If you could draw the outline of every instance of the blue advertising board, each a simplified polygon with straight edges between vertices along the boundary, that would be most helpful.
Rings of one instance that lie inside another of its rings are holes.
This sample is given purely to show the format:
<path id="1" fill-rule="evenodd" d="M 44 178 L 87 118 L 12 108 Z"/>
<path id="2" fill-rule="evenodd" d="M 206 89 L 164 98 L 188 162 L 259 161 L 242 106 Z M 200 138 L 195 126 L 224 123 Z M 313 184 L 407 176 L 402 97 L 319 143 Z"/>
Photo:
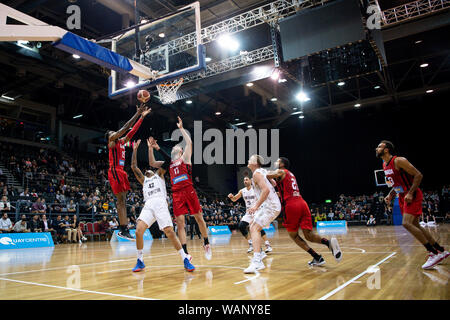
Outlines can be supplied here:
<path id="1" fill-rule="evenodd" d="M 347 226 L 346 221 L 344 220 L 337 220 L 335 221 L 318 221 L 317 224 L 317 229 L 322 228 L 346 228 Z"/>
<path id="2" fill-rule="evenodd" d="M 119 230 L 115 230 L 111 238 L 111 241 L 125 242 L 129 242 L 133 240 L 122 239 L 124 238 L 122 238 L 117 236 Z M 148 229 L 144 232 L 143 239 L 144 241 L 149 240 L 153 240 L 152 236 L 149 230 Z M 130 229 L 130 233 L 135 239 L 135 229 Z"/>
<path id="3" fill-rule="evenodd" d="M 399 202 L 399 198 L 397 196 L 394 200 L 393 209 L 393 224 L 396 225 L 402 225 L 402 221 L 403 219 L 400 208 Z"/>
<path id="4" fill-rule="evenodd" d="M 345 220 L 337 220 L 335 221 L 318 221 L 316 226 L 317 228 L 317 232 L 320 234 L 328 234 L 332 235 L 339 234 L 346 234 L 347 232 L 347 224 Z"/>
<path id="5" fill-rule="evenodd" d="M 228 226 L 211 226 L 209 227 L 208 228 L 209 234 L 214 235 L 220 235 L 227 234 L 231 234 L 231 232 Z"/>
<path id="6" fill-rule="evenodd" d="M 18 249 L 29 248 L 50 247 L 54 247 L 53 239 L 50 233 L 45 232 L 43 233 L 8 233 L 0 234 L 0 250 L 5 249 Z"/>

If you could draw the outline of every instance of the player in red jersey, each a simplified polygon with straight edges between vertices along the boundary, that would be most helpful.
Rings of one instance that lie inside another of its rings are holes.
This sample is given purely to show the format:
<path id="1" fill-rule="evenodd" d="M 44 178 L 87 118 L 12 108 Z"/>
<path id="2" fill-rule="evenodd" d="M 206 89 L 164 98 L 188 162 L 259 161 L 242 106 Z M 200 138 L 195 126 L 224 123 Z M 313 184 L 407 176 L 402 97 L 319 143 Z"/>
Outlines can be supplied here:
<path id="1" fill-rule="evenodd" d="M 119 130 L 115 132 L 110 130 L 106 132 L 105 137 L 108 141 L 109 157 L 109 163 L 108 178 L 113 192 L 117 198 L 116 204 L 119 217 L 120 229 L 118 236 L 129 240 L 135 240 L 129 232 L 127 227 L 126 198 L 127 191 L 130 190 L 130 186 L 127 174 L 124 170 L 125 162 L 125 144 L 130 141 L 139 128 L 144 118 L 151 110 L 141 103 L 141 106 L 137 108 L 135 115 Z M 132 126 L 134 127 L 125 137 L 121 138 Z"/>
<path id="2" fill-rule="evenodd" d="M 169 169 L 172 187 L 173 208 L 173 212 L 176 218 L 178 236 L 186 254 L 188 254 L 186 241 L 185 222 L 184 214 L 188 213 L 194 216 L 198 225 L 204 241 L 205 258 L 209 261 L 212 257 L 212 253 L 208 238 L 208 233 L 206 224 L 203 218 L 202 209 L 195 190 L 193 186 L 192 175 L 192 165 L 191 161 L 192 149 L 192 141 L 183 126 L 182 120 L 179 116 L 177 125 L 181 132 L 186 144 L 185 149 L 177 145 L 172 148 L 171 155 L 172 160 Z M 154 157 L 153 153 L 149 153 L 149 163 L 151 167 L 159 168 L 163 163 L 163 161 L 156 161 Z M 190 260 L 193 258 L 189 256 Z"/>
<path id="3" fill-rule="evenodd" d="M 392 142 L 383 139 L 376 148 L 376 157 L 383 159 L 383 168 L 387 185 L 392 188 L 384 200 L 389 205 L 396 193 L 398 196 L 401 213 L 403 217 L 402 224 L 417 240 L 421 242 L 429 253 L 428 259 L 422 267 L 424 269 L 429 269 L 441 262 L 450 255 L 450 253 L 438 244 L 429 232 L 420 225 L 419 220 L 422 213 L 422 204 L 423 196 L 422 192 L 419 188 L 423 176 L 406 158 L 395 156 L 395 148 Z"/>
<path id="4" fill-rule="evenodd" d="M 337 239 L 333 237 L 329 240 L 320 236 L 313 232 L 313 228 L 310 210 L 306 202 L 300 194 L 295 176 L 289 171 L 290 163 L 287 158 L 281 157 L 275 163 L 276 170 L 267 174 L 267 179 L 273 179 L 276 181 L 279 194 L 284 211 L 284 220 L 283 225 L 287 230 L 292 240 L 300 247 L 309 253 L 314 259 L 308 263 L 311 266 L 322 265 L 326 262 L 323 257 L 312 249 L 308 245 L 298 234 L 299 229 L 302 229 L 303 234 L 308 241 L 326 245 L 331 251 L 337 262 L 341 262 L 342 254 Z"/>

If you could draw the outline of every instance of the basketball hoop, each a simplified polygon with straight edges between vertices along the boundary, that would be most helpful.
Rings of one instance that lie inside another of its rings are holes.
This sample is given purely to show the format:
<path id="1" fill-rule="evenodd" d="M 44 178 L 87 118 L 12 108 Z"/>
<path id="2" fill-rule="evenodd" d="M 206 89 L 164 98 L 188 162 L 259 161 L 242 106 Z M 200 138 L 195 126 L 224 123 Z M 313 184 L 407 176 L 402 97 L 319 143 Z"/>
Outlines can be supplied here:
<path id="1" fill-rule="evenodd" d="M 170 80 L 157 85 L 158 95 L 159 93 L 160 101 L 164 104 L 171 104 L 177 101 L 177 92 L 183 82 L 183 78 L 179 78 L 179 79 Z"/>

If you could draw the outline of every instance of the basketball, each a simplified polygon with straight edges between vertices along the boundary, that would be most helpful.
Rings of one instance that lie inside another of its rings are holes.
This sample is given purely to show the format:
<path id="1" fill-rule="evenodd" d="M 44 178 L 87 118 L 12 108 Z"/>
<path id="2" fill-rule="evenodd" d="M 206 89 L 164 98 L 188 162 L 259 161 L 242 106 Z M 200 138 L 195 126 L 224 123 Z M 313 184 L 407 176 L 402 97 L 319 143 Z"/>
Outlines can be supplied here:
<path id="1" fill-rule="evenodd" d="M 137 93 L 137 98 L 140 102 L 145 103 L 150 99 L 150 93 L 146 90 L 139 90 L 138 95 Z"/>

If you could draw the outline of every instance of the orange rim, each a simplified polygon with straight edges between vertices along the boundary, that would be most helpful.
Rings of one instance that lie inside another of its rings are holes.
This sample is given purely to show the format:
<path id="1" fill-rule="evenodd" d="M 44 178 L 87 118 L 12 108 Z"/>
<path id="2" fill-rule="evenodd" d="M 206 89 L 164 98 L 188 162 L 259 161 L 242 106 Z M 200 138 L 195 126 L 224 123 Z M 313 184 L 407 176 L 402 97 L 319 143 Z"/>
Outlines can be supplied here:
<path id="1" fill-rule="evenodd" d="M 163 86 L 167 87 L 166 86 L 168 87 L 173 86 L 177 86 L 179 82 L 183 82 L 183 78 L 180 78 L 180 80 L 174 83 L 168 84 L 160 84 L 157 86 Z"/>

